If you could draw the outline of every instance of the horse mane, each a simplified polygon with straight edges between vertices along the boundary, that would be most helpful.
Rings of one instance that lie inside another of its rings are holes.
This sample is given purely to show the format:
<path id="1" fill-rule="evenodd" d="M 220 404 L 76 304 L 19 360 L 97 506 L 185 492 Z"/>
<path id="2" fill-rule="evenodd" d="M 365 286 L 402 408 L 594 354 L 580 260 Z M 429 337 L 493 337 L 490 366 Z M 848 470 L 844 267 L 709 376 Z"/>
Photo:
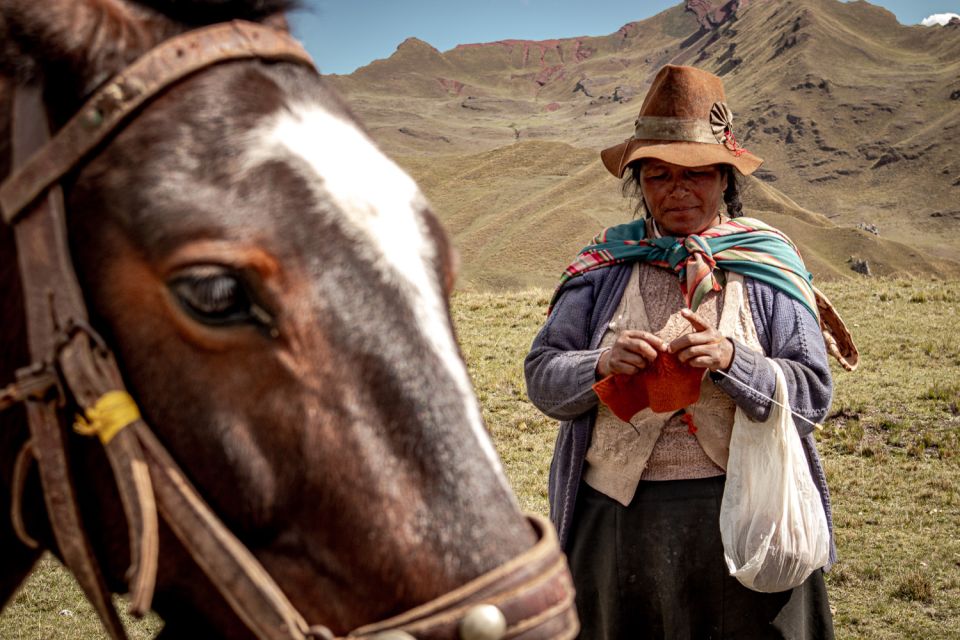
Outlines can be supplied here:
<path id="1" fill-rule="evenodd" d="M 272 16 L 300 8 L 301 4 L 300 0 L 136 0 L 138 3 L 160 12 L 170 18 L 186 25 L 199 26 L 235 19 L 259 21 Z"/>

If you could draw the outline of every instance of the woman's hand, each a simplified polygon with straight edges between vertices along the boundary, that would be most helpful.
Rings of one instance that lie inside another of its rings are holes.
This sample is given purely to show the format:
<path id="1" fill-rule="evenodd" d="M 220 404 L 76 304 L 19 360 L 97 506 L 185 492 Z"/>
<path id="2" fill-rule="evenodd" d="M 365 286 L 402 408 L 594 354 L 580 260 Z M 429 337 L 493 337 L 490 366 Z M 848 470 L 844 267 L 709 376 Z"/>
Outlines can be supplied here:
<path id="1" fill-rule="evenodd" d="M 633 330 L 625 330 L 620 334 L 612 347 L 602 353 L 597 363 L 596 370 L 598 378 L 603 378 L 612 374 L 636 374 L 656 359 L 659 352 L 666 351 L 667 345 L 657 336 L 648 332 Z"/>
<path id="2" fill-rule="evenodd" d="M 720 334 L 718 330 L 705 322 L 700 316 L 688 309 L 683 309 L 680 314 L 694 327 L 695 332 L 682 335 L 671 342 L 668 347 L 669 352 L 677 355 L 679 360 L 694 367 L 708 369 L 712 371 L 726 371 L 730 366 L 734 353 L 733 343 L 727 338 Z"/>

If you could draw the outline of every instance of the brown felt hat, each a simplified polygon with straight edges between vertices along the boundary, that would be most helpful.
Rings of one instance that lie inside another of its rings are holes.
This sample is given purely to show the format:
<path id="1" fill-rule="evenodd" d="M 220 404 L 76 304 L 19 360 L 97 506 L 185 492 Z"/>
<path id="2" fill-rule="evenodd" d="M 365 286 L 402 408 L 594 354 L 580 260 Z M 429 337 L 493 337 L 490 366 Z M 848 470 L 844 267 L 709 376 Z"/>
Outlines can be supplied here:
<path id="1" fill-rule="evenodd" d="M 733 115 L 728 107 L 721 79 L 711 73 L 691 67 L 667 65 L 658 72 L 646 96 L 635 124 L 634 135 L 622 143 L 601 151 L 603 164 L 614 175 L 621 179 L 627 164 L 642 158 L 654 158 L 677 165 L 690 167 L 729 163 L 745 175 L 753 173 L 764 161 L 739 146 L 733 134 Z"/>

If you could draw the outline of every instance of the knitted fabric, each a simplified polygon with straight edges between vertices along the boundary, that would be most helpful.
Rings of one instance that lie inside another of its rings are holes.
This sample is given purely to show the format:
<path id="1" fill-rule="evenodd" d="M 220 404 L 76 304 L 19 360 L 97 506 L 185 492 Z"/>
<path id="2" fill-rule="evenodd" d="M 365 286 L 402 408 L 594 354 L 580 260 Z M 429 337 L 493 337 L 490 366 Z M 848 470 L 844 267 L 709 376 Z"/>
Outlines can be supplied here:
<path id="1" fill-rule="evenodd" d="M 734 409 L 734 402 L 707 378 L 703 376 L 697 401 L 686 406 L 697 428 L 692 428 L 672 411 L 659 413 L 651 408 L 643 409 L 626 422 L 619 419 L 606 404 L 599 406 L 592 440 L 586 454 L 585 481 L 595 489 L 625 505 L 630 503 L 639 481 L 652 462 L 649 479 L 680 479 L 717 475 L 725 467 Z M 679 313 L 683 300 L 675 278 L 669 270 L 643 263 L 633 266 L 627 286 L 600 345 L 604 347 L 612 344 L 620 332 L 631 329 L 653 332 L 667 343 L 693 329 Z M 741 337 L 752 348 L 760 350 L 739 277 L 732 276 L 724 294 L 712 292 L 705 298 L 698 313 L 709 323 L 718 327 L 724 335 Z M 670 432 L 663 442 L 665 428 Z"/>
<path id="2" fill-rule="evenodd" d="M 675 354 L 661 352 L 656 360 L 637 374 L 619 374 L 611 375 L 592 385 L 599 399 L 605 405 L 622 421 L 629 421 L 631 417 L 641 410 L 649 407 L 656 412 L 676 411 L 695 402 L 698 398 L 703 371 L 681 362 Z"/>

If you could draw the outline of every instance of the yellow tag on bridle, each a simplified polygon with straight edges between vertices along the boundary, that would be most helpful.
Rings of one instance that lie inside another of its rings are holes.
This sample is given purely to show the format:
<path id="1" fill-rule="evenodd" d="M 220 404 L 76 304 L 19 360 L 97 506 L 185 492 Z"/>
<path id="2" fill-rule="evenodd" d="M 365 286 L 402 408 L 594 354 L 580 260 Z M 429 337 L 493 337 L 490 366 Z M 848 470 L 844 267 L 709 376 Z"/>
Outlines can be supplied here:
<path id="1" fill-rule="evenodd" d="M 74 430 L 81 435 L 90 436 L 97 435 L 104 445 L 108 444 L 117 433 L 140 418 L 140 412 L 133 398 L 125 391 L 111 391 L 102 395 L 93 406 L 86 411 L 84 415 L 77 415 L 74 425 Z"/>

